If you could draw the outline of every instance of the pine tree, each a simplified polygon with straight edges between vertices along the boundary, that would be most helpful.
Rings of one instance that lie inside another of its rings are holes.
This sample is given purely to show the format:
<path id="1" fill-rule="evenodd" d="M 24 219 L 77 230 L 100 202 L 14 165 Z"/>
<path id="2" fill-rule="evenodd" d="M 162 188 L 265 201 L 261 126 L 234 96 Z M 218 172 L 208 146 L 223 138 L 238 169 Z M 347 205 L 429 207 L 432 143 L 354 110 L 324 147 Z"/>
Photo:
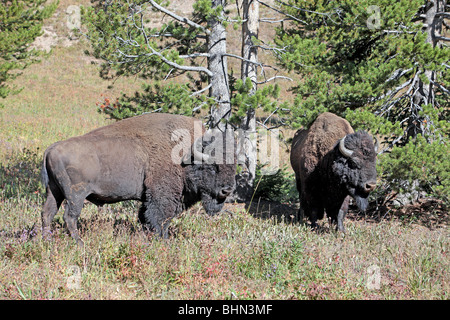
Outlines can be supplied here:
<path id="1" fill-rule="evenodd" d="M 243 56 L 231 54 L 227 46 L 227 26 L 233 24 L 237 28 L 244 25 L 243 37 L 250 46 L 254 37 L 250 35 L 253 29 L 249 28 L 246 13 L 234 15 L 226 8 L 227 0 L 198 0 L 194 3 L 192 14 L 179 15 L 168 8 L 167 4 L 160 0 L 108 1 L 95 1 L 95 6 L 82 9 L 83 20 L 93 47 L 91 54 L 104 60 L 102 73 L 103 77 L 137 75 L 152 82 L 144 87 L 144 94 L 138 94 L 134 97 L 124 97 L 115 104 L 103 105 L 104 109 L 117 118 L 134 115 L 144 112 L 162 111 L 189 115 L 204 109 L 208 110 L 207 126 L 222 128 L 229 126 L 255 132 L 255 109 L 260 108 L 272 109 L 279 90 L 276 86 L 267 86 L 256 91 L 256 68 L 270 68 L 256 60 L 255 55 L 247 56 L 243 47 Z M 241 183 L 246 186 L 238 189 L 242 191 L 238 198 L 250 197 L 255 171 L 254 162 L 247 159 L 255 159 L 256 148 L 241 149 L 244 154 L 239 157 L 239 163 L 248 173 Z M 241 69 L 253 71 L 242 73 L 242 79 L 235 79 L 228 67 L 228 59 L 238 59 L 248 66 Z M 159 27 L 151 27 L 152 11 L 163 13 L 170 21 Z M 189 80 L 181 84 L 175 83 L 168 85 L 163 81 L 181 76 Z"/>
<path id="2" fill-rule="evenodd" d="M 31 64 L 39 61 L 39 57 L 42 53 L 37 50 L 29 48 L 30 44 L 39 36 L 42 34 L 42 28 L 43 20 L 51 16 L 57 7 L 57 2 L 44 6 L 47 0 L 15 0 L 11 1 L 0 1 L 0 98 L 5 98 L 8 94 L 12 94 L 18 92 L 18 88 L 11 87 L 7 82 L 13 80 L 21 73 L 16 70 L 23 70 Z"/>

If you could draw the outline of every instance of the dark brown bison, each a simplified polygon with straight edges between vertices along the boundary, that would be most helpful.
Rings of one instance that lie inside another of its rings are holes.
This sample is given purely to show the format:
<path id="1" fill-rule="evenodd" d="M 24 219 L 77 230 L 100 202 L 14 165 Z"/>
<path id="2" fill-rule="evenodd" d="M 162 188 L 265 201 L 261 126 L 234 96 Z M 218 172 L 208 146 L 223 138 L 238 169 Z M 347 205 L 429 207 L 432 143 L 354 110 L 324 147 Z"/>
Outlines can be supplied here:
<path id="1" fill-rule="evenodd" d="M 44 237 L 50 230 L 50 225 L 64 198 L 67 202 L 64 214 L 64 220 L 73 238 L 82 243 L 77 228 L 77 220 L 81 212 L 85 199 L 95 204 L 100 205 L 127 200 L 140 200 L 143 204 L 139 211 L 139 218 L 145 229 L 154 231 L 167 238 L 170 219 L 200 200 L 208 214 L 214 214 L 222 209 L 225 199 L 233 191 L 235 184 L 234 137 L 226 133 L 205 131 L 201 123 L 193 118 L 178 115 L 160 114 L 146 114 L 140 116 L 129 118 L 95 130 L 84 135 L 55 143 L 45 151 L 42 172 L 42 177 L 47 193 L 47 199 L 42 210 L 42 224 Z M 194 140 L 194 134 L 201 138 L 209 134 L 207 138 Z"/>
<path id="2" fill-rule="evenodd" d="M 344 119 L 328 112 L 320 115 L 308 130 L 302 129 L 298 130 L 293 139 L 290 159 L 296 178 L 297 187 L 300 197 L 300 205 L 299 216 L 302 221 L 304 214 L 308 217 L 315 228 L 317 219 L 323 219 L 325 209 L 327 216 L 333 223 L 337 223 L 338 230 L 344 232 L 343 220 L 348 210 L 349 196 L 354 198 L 359 209 L 365 211 L 368 205 L 368 195 L 376 187 L 376 149 L 373 142 L 373 138 L 367 133 L 363 131 L 354 132 L 349 123 Z"/>

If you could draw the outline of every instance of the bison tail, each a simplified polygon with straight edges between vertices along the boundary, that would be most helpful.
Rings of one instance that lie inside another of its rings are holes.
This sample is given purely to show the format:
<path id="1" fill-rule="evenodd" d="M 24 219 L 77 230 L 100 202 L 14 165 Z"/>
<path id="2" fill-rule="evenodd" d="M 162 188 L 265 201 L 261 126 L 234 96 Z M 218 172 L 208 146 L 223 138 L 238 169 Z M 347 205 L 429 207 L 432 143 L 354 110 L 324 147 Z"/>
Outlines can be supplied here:
<path id="1" fill-rule="evenodd" d="M 43 184 L 45 189 L 47 189 L 48 183 L 49 183 L 49 179 L 48 174 L 46 168 L 46 161 L 44 157 L 43 164 L 41 172 L 41 178 L 42 184 Z"/>
<path id="2" fill-rule="evenodd" d="M 46 164 L 47 153 L 46 151 L 44 155 L 43 162 L 41 172 L 41 181 L 45 189 L 47 189 L 49 182 L 48 171 L 47 173 Z"/>

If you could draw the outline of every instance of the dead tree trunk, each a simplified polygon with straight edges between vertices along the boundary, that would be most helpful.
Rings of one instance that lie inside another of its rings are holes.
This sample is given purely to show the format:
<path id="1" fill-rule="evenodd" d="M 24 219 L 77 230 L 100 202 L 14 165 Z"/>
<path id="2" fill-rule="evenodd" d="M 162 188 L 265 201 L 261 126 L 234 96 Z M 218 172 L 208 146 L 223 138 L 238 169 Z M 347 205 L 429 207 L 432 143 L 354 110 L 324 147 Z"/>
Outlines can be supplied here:
<path id="1" fill-rule="evenodd" d="M 255 109 L 250 109 L 242 120 L 240 128 L 243 135 L 242 140 L 243 144 L 239 154 L 242 171 L 237 175 L 236 200 L 244 201 L 252 196 L 253 192 L 253 185 L 255 177 L 257 158 L 256 124 Z M 250 94 L 256 93 L 257 85 L 257 47 L 253 44 L 253 39 L 258 37 L 259 25 L 259 3 L 255 0 L 243 0 L 243 15 L 244 22 L 242 30 L 242 56 L 243 58 L 241 66 L 241 79 L 245 81 L 246 77 L 251 79 L 253 85 Z"/>
<path id="2" fill-rule="evenodd" d="M 436 72 L 432 70 L 424 70 L 423 72 L 427 80 L 425 83 L 419 76 L 415 83 L 410 116 L 408 123 L 408 130 L 407 135 L 408 139 L 416 137 L 417 135 L 426 133 L 426 126 L 423 124 L 430 121 L 430 119 L 425 119 L 419 115 L 422 105 L 430 104 L 435 107 L 435 88 Z M 421 18 L 423 18 L 424 30 L 426 32 L 427 36 L 426 42 L 432 45 L 432 47 L 441 46 L 439 39 L 446 39 L 441 36 L 443 20 L 445 15 L 446 5 L 446 0 L 431 0 L 426 3 L 422 12 L 419 13 Z"/>
<path id="3" fill-rule="evenodd" d="M 227 60 L 226 55 L 227 51 L 226 34 L 225 27 L 220 19 L 223 15 L 223 10 L 222 13 L 218 18 L 216 16 L 209 21 L 210 27 L 210 33 L 208 37 L 208 52 L 209 56 L 208 61 L 208 69 L 213 73 L 209 80 L 210 84 L 210 97 L 215 98 L 216 104 L 210 109 L 210 115 L 209 126 L 215 128 L 224 129 L 226 124 L 221 120 L 230 118 L 231 111 L 230 96 L 227 68 Z M 225 7 L 225 0 L 212 0 L 212 7 L 216 8 L 219 6 Z"/>

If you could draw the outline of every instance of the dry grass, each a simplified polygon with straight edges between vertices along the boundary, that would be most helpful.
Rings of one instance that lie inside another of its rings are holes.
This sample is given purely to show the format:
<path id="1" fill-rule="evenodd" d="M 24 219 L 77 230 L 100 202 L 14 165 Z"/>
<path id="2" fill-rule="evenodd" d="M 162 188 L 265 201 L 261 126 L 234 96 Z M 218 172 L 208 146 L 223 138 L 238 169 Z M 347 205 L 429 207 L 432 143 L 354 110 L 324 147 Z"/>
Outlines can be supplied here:
<path id="1" fill-rule="evenodd" d="M 171 237 L 167 240 L 144 237 L 137 219 L 137 203 L 131 203 L 106 206 L 100 213 L 94 205 L 86 204 L 79 222 L 85 248 L 79 248 L 65 232 L 61 212 L 55 217 L 53 241 L 42 241 L 40 233 L 40 212 L 45 198 L 39 182 L 39 168 L 43 150 L 53 142 L 86 132 L 109 122 L 96 111 L 95 103 L 106 97 L 114 99 L 122 92 L 130 93 L 140 87 L 140 82 L 133 79 L 118 79 L 113 89 L 107 88 L 111 83 L 99 79 L 97 67 L 82 54 L 87 45 L 81 41 L 69 47 L 56 46 L 48 58 L 26 70 L 16 83 L 24 88 L 21 93 L 4 100 L 6 107 L 0 110 L 0 299 L 281 299 L 449 299 L 449 242 L 448 221 L 430 226 L 415 217 L 417 210 L 405 211 L 399 219 L 378 219 L 374 222 L 356 215 L 346 220 L 347 235 L 343 237 L 330 231 L 327 222 L 316 232 L 294 222 L 296 207 L 254 200 L 252 205 L 228 204 L 224 213 L 209 218 L 199 204 L 174 220 L 170 228 Z M 72 1 L 63 0 L 52 22 L 55 32 L 64 35 L 64 10 Z M 379 266 L 380 288 L 371 290 L 367 287 L 370 266 Z M 438 217 L 433 206 L 421 206 L 420 216 Z M 284 163 L 288 157 L 283 153 Z"/>
<path id="2" fill-rule="evenodd" d="M 0 223 L 2 227 L 0 253 L 1 260 L 0 297 L 8 299 L 267 299 L 448 299 L 449 282 L 448 275 L 448 232 L 444 229 L 431 230 L 417 224 L 406 226 L 399 222 L 367 223 L 363 221 L 346 220 L 347 235 L 343 237 L 328 230 L 327 224 L 323 224 L 321 232 L 315 232 L 306 227 L 275 219 L 258 218 L 256 212 L 251 213 L 238 205 L 229 204 L 223 214 L 213 217 L 206 216 L 200 206 L 196 206 L 173 221 L 170 230 L 171 237 L 166 241 L 156 237 L 148 239 L 140 230 L 133 204 L 107 207 L 100 213 L 94 205 L 85 206 L 80 225 L 85 247 L 79 248 L 66 233 L 60 216 L 56 219 L 52 242 L 42 240 L 39 233 L 40 200 L 24 199 L 16 201 L 8 200 L 3 203 Z M 371 275 L 368 271 L 371 266 L 380 267 L 380 289 L 369 289 L 367 284 Z M 74 277 L 74 270 L 79 270 L 79 276 Z"/>

